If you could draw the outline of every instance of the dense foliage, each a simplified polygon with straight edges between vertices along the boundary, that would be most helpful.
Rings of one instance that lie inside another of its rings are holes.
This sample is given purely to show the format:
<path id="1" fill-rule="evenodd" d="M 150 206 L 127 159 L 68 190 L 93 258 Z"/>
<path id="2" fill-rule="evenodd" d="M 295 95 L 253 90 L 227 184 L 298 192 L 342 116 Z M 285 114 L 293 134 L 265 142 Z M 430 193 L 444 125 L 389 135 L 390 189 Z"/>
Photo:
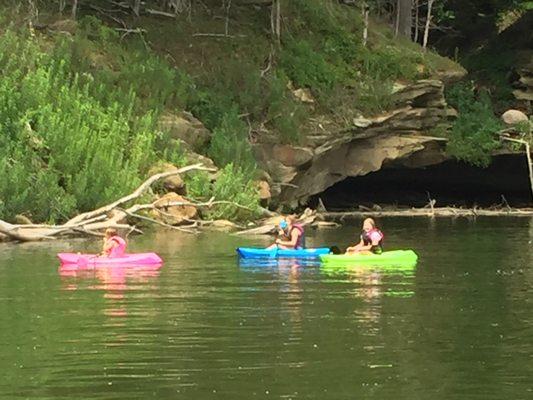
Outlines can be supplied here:
<path id="1" fill-rule="evenodd" d="M 483 92 L 476 94 L 472 82 L 455 85 L 448 90 L 447 97 L 449 104 L 456 108 L 459 113 L 457 120 L 455 121 L 450 134 L 450 140 L 448 146 L 448 152 L 457 158 L 479 166 L 485 167 L 490 163 L 491 157 L 491 152 L 499 146 L 499 142 L 496 135 L 501 128 L 501 122 L 495 117 L 490 99 L 487 93 Z"/>
<path id="2" fill-rule="evenodd" d="M 9 218 L 18 213 L 26 213 L 38 221 L 54 221 L 63 219 L 78 211 L 84 211 L 112 200 L 130 190 L 139 183 L 142 175 L 167 146 L 161 142 L 161 135 L 155 130 L 156 114 L 149 112 L 138 114 L 135 104 L 138 98 L 133 88 L 117 88 L 112 93 L 100 82 L 95 82 L 91 75 L 80 75 L 71 72 L 72 56 L 66 50 L 74 47 L 63 42 L 51 52 L 44 52 L 32 37 L 7 32 L 0 37 L 0 65 L 3 75 L 0 85 L 0 168 L 3 172 L 0 176 L 0 217 Z"/>
<path id="3" fill-rule="evenodd" d="M 193 195 L 204 196 L 208 193 L 226 200 L 240 199 L 252 208 L 257 201 L 251 180 L 256 168 L 250 142 L 258 135 L 268 135 L 268 140 L 284 143 L 302 143 L 306 141 L 305 122 L 317 115 L 330 115 L 337 121 L 349 121 L 354 115 L 379 113 L 392 107 L 391 95 L 394 81 L 410 81 L 430 76 L 433 71 L 447 66 L 449 61 L 406 40 L 398 40 L 392 30 L 382 25 L 372 25 L 367 45 L 362 42 L 363 21 L 360 8 L 334 0 L 281 0 L 282 32 L 279 43 L 273 43 L 270 22 L 272 7 L 238 7 L 246 2 L 235 1 L 231 7 L 222 8 L 220 0 L 206 0 L 202 7 L 188 0 L 132 2 L 112 5 L 142 16 L 128 20 L 128 24 L 141 27 L 144 31 L 122 36 L 114 28 L 117 20 L 102 20 L 103 14 L 95 11 L 107 1 L 77 1 L 75 34 L 69 35 L 40 33 L 33 30 L 33 23 L 46 14 L 50 20 L 64 19 L 74 2 L 36 1 L 26 3 L 8 1 L 10 12 L 17 14 L 24 29 L 14 27 L 0 34 L 0 66 L 3 76 L 0 86 L 0 168 L 7 172 L 0 176 L 0 218 L 10 218 L 23 212 L 36 221 L 56 221 L 105 203 L 129 191 L 142 180 L 153 163 L 164 160 L 178 164 L 184 159 L 179 145 L 156 127 L 161 111 L 189 110 L 213 132 L 212 140 L 202 152 L 209 155 L 223 170 L 221 182 L 213 185 L 202 175 L 196 175 L 187 183 Z M 483 166 L 496 143 L 491 134 L 498 126 L 487 97 L 463 86 L 450 90 L 448 97 L 461 114 L 451 133 L 450 153 Z M 490 7 L 475 0 L 467 9 L 484 10 L 491 15 L 493 26 L 506 11 L 523 8 L 527 2 L 511 0 L 493 0 Z M 439 1 L 434 12 L 438 24 L 460 30 L 457 1 Z M 374 15 L 386 19 L 393 14 L 395 1 L 368 2 Z M 179 16 L 167 24 L 142 15 L 149 6 Z M 194 32 L 218 30 L 231 33 L 223 40 L 195 38 Z M 315 101 L 312 105 L 301 103 L 292 92 L 298 88 L 308 89 Z M 220 208 L 212 216 L 242 218 L 242 210 Z M 509 61 L 502 61 L 498 77 L 508 68 Z M 226 12 L 226 18 L 213 18 L 213 12 Z M 471 65 L 485 64 L 478 58 L 471 60 Z M 59 15 L 58 5 L 66 6 Z"/>

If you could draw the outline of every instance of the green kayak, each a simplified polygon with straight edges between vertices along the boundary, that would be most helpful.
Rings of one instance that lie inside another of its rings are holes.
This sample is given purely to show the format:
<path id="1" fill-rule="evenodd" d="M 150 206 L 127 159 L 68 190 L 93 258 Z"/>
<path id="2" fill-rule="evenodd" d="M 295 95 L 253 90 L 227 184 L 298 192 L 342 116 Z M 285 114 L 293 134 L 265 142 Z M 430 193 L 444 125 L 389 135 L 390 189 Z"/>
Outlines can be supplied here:
<path id="1" fill-rule="evenodd" d="M 362 265 L 392 266 L 397 265 L 412 265 L 416 264 L 418 257 L 414 251 L 410 250 L 396 250 L 392 251 L 387 251 L 380 254 L 369 254 L 371 255 L 356 254 L 346 255 L 348 254 L 338 255 L 330 254 L 320 255 L 320 261 L 329 265 L 338 264 L 347 265 L 345 264 Z"/>

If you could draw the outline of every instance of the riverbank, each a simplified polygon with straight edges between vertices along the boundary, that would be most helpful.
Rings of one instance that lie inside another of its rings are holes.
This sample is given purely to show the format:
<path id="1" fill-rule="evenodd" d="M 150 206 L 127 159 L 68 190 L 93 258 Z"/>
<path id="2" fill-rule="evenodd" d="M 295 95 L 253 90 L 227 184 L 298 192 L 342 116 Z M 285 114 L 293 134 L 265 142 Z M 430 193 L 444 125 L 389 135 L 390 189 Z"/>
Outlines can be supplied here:
<path id="1" fill-rule="evenodd" d="M 149 203 L 136 203 L 136 200 L 145 198 L 148 191 L 161 180 L 187 172 L 212 170 L 198 164 L 182 168 L 175 171 L 160 173 L 152 176 L 132 193 L 98 209 L 78 215 L 61 225 L 33 224 L 10 224 L 0 219 L 0 241 L 30 242 L 52 240 L 63 238 L 91 236 L 102 237 L 104 229 L 111 228 L 119 229 L 125 237 L 133 233 L 143 234 L 139 226 L 153 225 L 190 234 L 197 234 L 203 231 L 215 230 L 235 233 L 240 236 L 273 235 L 277 230 L 278 224 L 285 216 L 265 209 L 261 209 L 262 218 L 242 226 L 227 220 L 204 220 L 199 218 L 198 209 L 216 207 L 220 205 L 230 205 L 236 208 L 251 211 L 248 207 L 229 201 L 218 201 L 213 197 L 206 202 L 201 202 L 179 196 L 179 201 L 162 200 L 158 195 Z M 512 208 L 508 205 L 495 207 L 489 209 L 475 208 L 435 207 L 433 201 L 423 208 L 383 208 L 376 206 L 372 208 L 360 207 L 359 211 L 328 212 L 323 210 L 319 212 L 308 208 L 296 218 L 302 225 L 314 229 L 328 229 L 335 228 L 348 221 L 361 220 L 368 217 L 381 218 L 393 217 L 412 218 L 467 218 L 488 217 L 533 217 L 533 208 Z M 170 217 L 175 220 L 179 216 L 181 224 L 174 225 L 164 222 Z M 192 211 L 191 218 L 185 216 Z"/>

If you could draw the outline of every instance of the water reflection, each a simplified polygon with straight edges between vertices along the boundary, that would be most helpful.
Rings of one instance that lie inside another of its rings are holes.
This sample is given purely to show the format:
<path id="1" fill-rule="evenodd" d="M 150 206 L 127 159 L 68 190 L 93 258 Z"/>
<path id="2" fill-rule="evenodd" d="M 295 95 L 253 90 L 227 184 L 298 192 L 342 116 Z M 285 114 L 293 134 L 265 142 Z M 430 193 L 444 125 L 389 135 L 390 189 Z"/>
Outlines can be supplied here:
<path id="1" fill-rule="evenodd" d="M 66 291 L 87 290 L 100 290 L 104 292 L 103 297 L 110 301 L 110 307 L 103 310 L 104 315 L 115 317 L 123 317 L 127 316 L 127 310 L 122 306 L 126 291 L 139 290 L 155 289 L 154 280 L 159 276 L 162 264 L 155 265 L 140 265 L 136 266 L 128 265 L 98 265 L 94 266 L 61 265 L 58 270 L 62 283 L 61 289 Z"/>

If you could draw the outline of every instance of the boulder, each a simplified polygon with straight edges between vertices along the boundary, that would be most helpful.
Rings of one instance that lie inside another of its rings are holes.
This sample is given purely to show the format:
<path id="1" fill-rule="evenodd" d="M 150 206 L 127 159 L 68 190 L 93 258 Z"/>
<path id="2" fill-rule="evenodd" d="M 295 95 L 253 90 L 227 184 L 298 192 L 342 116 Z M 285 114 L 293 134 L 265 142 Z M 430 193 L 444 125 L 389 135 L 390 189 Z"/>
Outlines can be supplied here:
<path id="1" fill-rule="evenodd" d="M 163 185 L 167 191 L 175 192 L 184 196 L 186 193 L 185 183 L 179 174 L 172 176 L 168 177 L 163 180 Z M 150 169 L 149 175 L 153 175 L 158 173 L 167 172 L 177 171 L 178 169 L 177 167 L 169 163 L 163 163 L 155 166 Z"/>
<path id="2" fill-rule="evenodd" d="M 209 229 L 224 232 L 232 232 L 237 230 L 241 228 L 236 224 L 230 221 L 226 220 L 216 220 L 206 227 Z"/>
<path id="3" fill-rule="evenodd" d="M 311 160 L 313 156 L 313 152 L 311 149 L 303 147 L 298 147 L 287 145 L 273 145 L 273 156 L 276 160 L 280 161 L 283 165 L 291 167 L 296 167 L 304 164 Z"/>
<path id="4" fill-rule="evenodd" d="M 188 200 L 174 192 L 171 192 L 166 194 L 155 202 L 156 210 L 153 210 L 153 214 L 154 218 L 171 225 L 177 225 L 181 224 L 197 217 L 198 213 L 197 208 L 193 206 L 183 205 L 172 205 L 172 203 L 181 202 L 188 202 Z"/>
<path id="5" fill-rule="evenodd" d="M 501 118 L 502 118 L 503 122 L 508 125 L 514 125 L 518 123 L 525 122 L 529 121 L 527 115 L 520 111 L 511 109 L 502 114 Z"/>
<path id="6" fill-rule="evenodd" d="M 310 90 L 306 88 L 300 88 L 298 89 L 297 89 L 292 92 L 295 97 L 299 100 L 304 103 L 308 103 L 310 104 L 315 103 L 315 101 L 312 95 Z"/>
<path id="7" fill-rule="evenodd" d="M 271 194 L 269 182 L 262 180 L 257 183 L 259 195 L 260 200 L 265 200 L 267 201 L 271 199 L 272 195 Z"/>
<path id="8" fill-rule="evenodd" d="M 182 111 L 178 114 L 168 113 L 163 114 L 160 118 L 158 124 L 159 129 L 169 134 L 174 139 L 180 139 L 189 145 L 193 151 L 199 151 L 206 147 L 211 137 L 211 132 L 204 126 L 202 122 L 197 119 L 190 113 Z"/>
<path id="9" fill-rule="evenodd" d="M 203 164 L 204 167 L 214 169 L 214 170 L 218 170 L 218 169 L 213 160 L 208 157 L 205 156 L 197 153 L 191 150 L 186 150 L 185 153 L 185 157 L 187 161 L 188 164 L 195 164 L 199 163 Z"/>
<path id="10" fill-rule="evenodd" d="M 286 167 L 297 167 L 305 164 L 311 160 L 314 154 L 312 149 L 305 147 L 277 144 L 266 143 L 264 144 L 259 144 L 254 146 L 254 151 L 258 159 L 268 162 L 276 161 Z"/>

